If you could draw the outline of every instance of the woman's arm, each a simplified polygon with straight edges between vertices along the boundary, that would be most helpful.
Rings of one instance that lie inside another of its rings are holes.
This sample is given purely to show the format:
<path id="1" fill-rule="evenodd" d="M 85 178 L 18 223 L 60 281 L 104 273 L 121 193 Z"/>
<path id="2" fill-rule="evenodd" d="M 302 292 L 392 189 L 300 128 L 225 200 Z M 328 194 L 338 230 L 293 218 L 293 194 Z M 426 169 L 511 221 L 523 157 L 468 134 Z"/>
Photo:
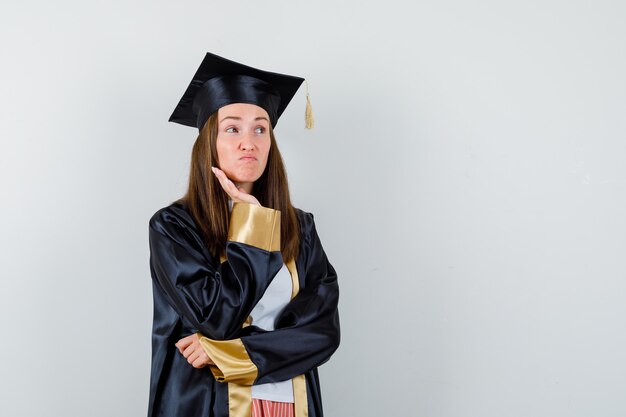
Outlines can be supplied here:
<path id="1" fill-rule="evenodd" d="M 193 332 L 198 332 L 217 340 L 226 339 L 236 334 L 283 263 L 280 251 L 280 212 L 254 204 L 234 204 L 229 227 L 229 239 L 226 246 L 226 261 L 222 263 L 208 252 L 189 213 L 180 206 L 172 206 L 158 211 L 150 220 L 149 233 L 151 275 L 163 291 L 169 303 L 182 319 L 186 328 Z"/>
<path id="2" fill-rule="evenodd" d="M 298 268 L 305 273 L 305 284 L 301 291 L 290 303 L 277 321 L 276 330 L 267 332 L 253 326 L 242 329 L 242 337 L 230 340 L 213 340 L 209 337 L 200 337 L 200 343 L 215 365 L 210 367 L 218 381 L 231 382 L 246 385 L 286 380 L 306 372 L 326 362 L 337 348 L 340 340 L 339 320 L 337 306 L 339 293 L 335 271 L 328 261 L 316 232 L 312 215 L 308 214 L 302 217 L 303 240 L 299 260 L 304 267 Z"/>

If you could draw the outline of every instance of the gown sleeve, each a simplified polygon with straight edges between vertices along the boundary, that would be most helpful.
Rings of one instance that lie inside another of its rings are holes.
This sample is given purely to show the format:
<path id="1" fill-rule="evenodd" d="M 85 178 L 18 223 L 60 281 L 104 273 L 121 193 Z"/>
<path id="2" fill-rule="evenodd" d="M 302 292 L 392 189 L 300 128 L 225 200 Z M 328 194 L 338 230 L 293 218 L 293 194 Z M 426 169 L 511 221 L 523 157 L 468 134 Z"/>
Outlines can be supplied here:
<path id="1" fill-rule="evenodd" d="M 161 288 L 171 306 L 181 318 L 185 327 L 192 332 L 200 332 L 217 340 L 227 339 L 237 333 L 273 278 L 282 266 L 282 257 L 280 253 L 280 211 L 253 205 L 236 203 L 233 207 L 230 220 L 226 254 L 227 261 L 222 263 L 208 252 L 189 213 L 184 208 L 171 206 L 160 210 L 151 218 L 149 226 L 150 262 L 152 278 Z"/>
<path id="2" fill-rule="evenodd" d="M 276 322 L 276 330 L 266 332 L 252 325 L 241 330 L 241 337 L 229 340 L 212 340 L 212 338 L 200 335 L 200 343 L 216 365 L 211 367 L 214 377 L 221 382 L 230 382 L 242 385 L 250 385 L 287 380 L 304 373 L 326 362 L 338 347 L 340 340 L 339 320 L 337 307 L 339 295 L 336 272 L 327 259 L 319 239 L 311 214 L 306 214 L 303 218 L 301 254 L 298 259 L 300 273 L 305 273 L 304 286 L 298 294 L 287 306 Z"/>

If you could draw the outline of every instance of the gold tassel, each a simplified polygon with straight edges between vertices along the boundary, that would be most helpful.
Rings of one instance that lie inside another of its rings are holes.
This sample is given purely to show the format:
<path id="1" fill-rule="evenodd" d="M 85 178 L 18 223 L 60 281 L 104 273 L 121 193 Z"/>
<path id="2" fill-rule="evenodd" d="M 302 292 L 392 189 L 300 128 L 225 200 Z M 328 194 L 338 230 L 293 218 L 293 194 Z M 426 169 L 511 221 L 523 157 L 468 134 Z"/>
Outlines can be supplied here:
<path id="1" fill-rule="evenodd" d="M 305 128 L 308 129 L 312 129 L 314 126 L 314 121 L 311 103 L 310 101 L 308 89 L 308 83 L 309 82 L 305 81 L 306 85 L 306 100 L 305 121 Z"/>

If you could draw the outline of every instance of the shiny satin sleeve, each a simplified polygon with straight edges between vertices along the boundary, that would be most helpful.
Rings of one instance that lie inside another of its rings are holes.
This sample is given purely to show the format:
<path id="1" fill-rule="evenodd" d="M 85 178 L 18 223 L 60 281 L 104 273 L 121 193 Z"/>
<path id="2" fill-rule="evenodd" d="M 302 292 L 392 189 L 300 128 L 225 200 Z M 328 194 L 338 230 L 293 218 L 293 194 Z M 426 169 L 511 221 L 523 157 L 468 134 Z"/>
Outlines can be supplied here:
<path id="1" fill-rule="evenodd" d="M 226 246 L 226 261 L 222 262 L 209 253 L 193 220 L 187 211 L 180 206 L 170 206 L 160 210 L 151 218 L 149 226 L 150 264 L 152 278 L 162 290 L 169 304 L 178 314 L 189 332 L 198 332 L 217 340 L 228 339 L 237 333 L 273 278 L 282 266 L 283 261 L 280 251 L 280 212 L 259 206 L 252 207 L 248 204 L 236 204 L 231 214 L 229 229 L 229 239 Z"/>
<path id="2" fill-rule="evenodd" d="M 201 338 L 201 342 L 211 358 L 216 358 L 219 369 L 214 373 L 217 381 L 230 382 L 247 385 L 287 380 L 307 372 L 327 361 L 338 347 L 340 340 L 340 331 L 338 311 L 337 307 L 339 294 L 336 272 L 328 260 L 316 231 L 312 215 L 305 213 L 301 218 L 302 244 L 298 262 L 298 274 L 304 277 L 303 286 L 298 294 L 288 305 L 278 319 L 274 331 L 264 331 L 254 326 L 243 327 L 241 337 L 224 342 L 214 342 L 206 337 Z M 252 364 L 255 371 L 249 371 Z"/>

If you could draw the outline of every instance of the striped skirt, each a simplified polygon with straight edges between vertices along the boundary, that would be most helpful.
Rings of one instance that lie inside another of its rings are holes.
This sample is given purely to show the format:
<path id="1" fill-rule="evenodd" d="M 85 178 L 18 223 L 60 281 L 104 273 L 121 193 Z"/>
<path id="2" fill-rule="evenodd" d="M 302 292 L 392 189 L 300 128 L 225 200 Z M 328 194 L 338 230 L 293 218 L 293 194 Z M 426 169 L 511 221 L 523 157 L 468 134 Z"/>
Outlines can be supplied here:
<path id="1" fill-rule="evenodd" d="M 294 417 L 294 403 L 277 402 L 268 400 L 253 399 L 252 410 L 252 417 Z"/>

